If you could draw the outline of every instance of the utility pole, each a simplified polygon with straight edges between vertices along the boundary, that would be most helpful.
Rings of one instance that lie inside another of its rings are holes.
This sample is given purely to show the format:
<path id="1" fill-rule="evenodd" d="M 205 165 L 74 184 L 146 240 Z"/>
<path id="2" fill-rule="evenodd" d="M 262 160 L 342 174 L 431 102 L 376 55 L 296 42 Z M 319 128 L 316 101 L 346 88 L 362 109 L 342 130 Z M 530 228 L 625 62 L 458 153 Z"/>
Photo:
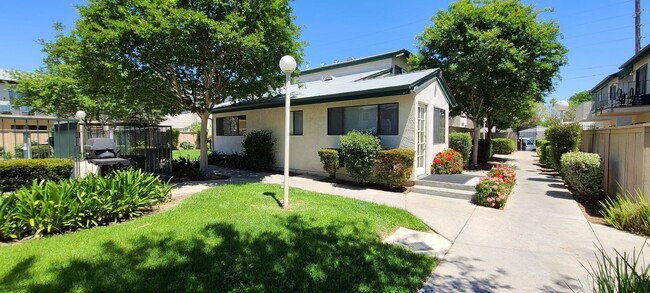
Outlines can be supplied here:
<path id="1" fill-rule="evenodd" d="M 639 52 L 641 48 L 641 0 L 635 0 L 635 54 Z"/>

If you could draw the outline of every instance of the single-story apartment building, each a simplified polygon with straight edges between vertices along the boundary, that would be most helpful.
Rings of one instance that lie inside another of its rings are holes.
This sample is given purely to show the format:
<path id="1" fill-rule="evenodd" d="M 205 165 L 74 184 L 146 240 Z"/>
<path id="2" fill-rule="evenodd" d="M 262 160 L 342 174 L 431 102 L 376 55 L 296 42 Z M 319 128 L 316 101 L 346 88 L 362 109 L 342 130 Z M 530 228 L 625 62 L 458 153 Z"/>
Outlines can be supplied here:
<path id="1" fill-rule="evenodd" d="M 290 169 L 295 172 L 325 174 L 317 152 L 320 148 L 339 148 L 339 137 L 352 130 L 370 131 L 380 136 L 382 149 L 407 148 L 416 151 L 412 179 L 429 174 L 434 155 L 448 147 L 449 127 L 448 122 L 449 110 L 456 104 L 439 68 L 409 72 L 406 59 L 410 53 L 406 50 L 399 50 L 378 55 L 346 61 L 301 71 L 291 89 Z M 225 103 L 213 110 L 213 132 L 212 151 L 228 153 L 241 152 L 241 143 L 247 131 L 269 129 L 277 139 L 276 148 L 276 167 L 282 167 L 284 143 L 284 94 L 273 98 L 257 102 L 239 103 Z"/>

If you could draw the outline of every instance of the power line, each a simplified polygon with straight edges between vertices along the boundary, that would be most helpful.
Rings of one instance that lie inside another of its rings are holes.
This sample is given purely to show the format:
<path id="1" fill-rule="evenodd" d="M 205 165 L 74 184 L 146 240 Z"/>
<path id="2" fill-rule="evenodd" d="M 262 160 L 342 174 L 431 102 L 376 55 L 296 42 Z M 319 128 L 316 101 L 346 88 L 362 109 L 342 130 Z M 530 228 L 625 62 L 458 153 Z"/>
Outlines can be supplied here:
<path id="1" fill-rule="evenodd" d="M 607 67 L 618 66 L 621 64 L 612 64 L 610 65 L 606 65 L 591 67 L 573 68 L 569 68 L 564 71 L 577 71 L 588 70 L 604 68 Z"/>
<path id="2" fill-rule="evenodd" d="M 628 25 L 626 26 L 620 27 L 607 29 L 598 31 L 595 31 L 583 34 L 573 36 L 565 37 L 565 39 L 576 39 L 590 36 L 603 33 L 606 32 L 608 32 L 620 30 L 628 28 L 632 28 L 635 26 L 633 25 Z"/>
<path id="3" fill-rule="evenodd" d="M 599 76 L 604 76 L 612 73 L 598 73 L 600 74 L 596 74 L 581 76 L 566 78 L 562 78 L 563 82 L 565 80 L 569 80 L 580 79 Z"/>
<path id="4" fill-rule="evenodd" d="M 605 5 L 586 10 L 581 10 L 577 12 L 575 12 L 571 15 L 578 15 L 587 13 L 603 9 L 604 8 L 611 8 L 613 4 L 614 5 L 622 4 L 632 2 L 632 0 L 627 0 L 619 2 L 615 3 L 612 3 Z"/>

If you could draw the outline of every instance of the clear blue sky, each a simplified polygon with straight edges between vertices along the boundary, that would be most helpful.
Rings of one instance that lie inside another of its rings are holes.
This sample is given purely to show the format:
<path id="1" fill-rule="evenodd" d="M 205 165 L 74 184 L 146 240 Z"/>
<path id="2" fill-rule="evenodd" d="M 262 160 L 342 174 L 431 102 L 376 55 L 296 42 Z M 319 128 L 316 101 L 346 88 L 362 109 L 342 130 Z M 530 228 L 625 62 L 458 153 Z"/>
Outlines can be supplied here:
<path id="1" fill-rule="evenodd" d="M 314 66 L 352 57 L 356 58 L 404 48 L 416 53 L 415 36 L 423 31 L 424 27 L 430 23 L 430 18 L 440 9 L 446 9 L 450 1 L 400 0 L 351 1 L 329 0 L 325 1 L 305 0 L 296 0 L 293 5 L 298 24 L 303 27 L 302 39 L 308 42 L 305 60 Z M 563 42 L 569 49 L 569 64 L 561 70 L 562 81 L 558 82 L 557 89 L 546 99 L 566 100 L 575 92 L 591 88 L 608 74 L 616 72 L 618 67 L 634 54 L 634 0 L 540 0 L 534 2 L 536 6 L 554 8 L 553 12 L 544 13 L 542 17 L 556 19 L 564 36 Z M 69 28 L 78 17 L 73 4 L 83 4 L 83 0 L 59 0 L 55 1 L 21 0 L 1 4 L 3 15 L 0 19 L 0 26 L 3 30 L 0 48 L 0 68 L 32 71 L 40 66 L 43 55 L 38 39 L 51 39 L 53 35 L 52 25 L 56 22 L 61 22 Z M 642 47 L 650 41 L 650 14 L 642 15 Z M 648 3 L 643 3 L 643 7 L 648 7 Z"/>

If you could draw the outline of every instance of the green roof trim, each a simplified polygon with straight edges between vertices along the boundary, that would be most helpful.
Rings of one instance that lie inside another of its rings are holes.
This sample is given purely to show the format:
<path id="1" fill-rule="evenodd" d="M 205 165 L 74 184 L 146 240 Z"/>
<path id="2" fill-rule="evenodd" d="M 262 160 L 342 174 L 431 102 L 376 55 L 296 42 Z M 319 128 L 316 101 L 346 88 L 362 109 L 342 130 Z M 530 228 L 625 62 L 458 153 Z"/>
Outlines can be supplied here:
<path id="1" fill-rule="evenodd" d="M 400 86 L 356 92 L 348 92 L 344 93 L 320 96 L 309 98 L 296 99 L 291 101 L 292 106 L 306 105 L 324 103 L 344 101 L 363 99 L 409 94 L 412 92 L 407 84 L 403 86 Z M 228 113 L 240 111 L 264 109 L 269 108 L 284 107 L 285 103 L 284 99 L 273 98 L 271 99 L 255 103 L 249 103 L 237 105 L 214 109 L 212 112 L 213 114 L 224 113 Z"/>
<path id="2" fill-rule="evenodd" d="M 319 72 L 351 66 L 368 63 L 395 57 L 401 54 L 412 55 L 409 51 L 405 49 L 389 52 L 373 56 L 346 61 L 334 64 L 327 65 L 320 67 L 307 69 L 300 72 L 302 74 L 311 74 Z"/>

